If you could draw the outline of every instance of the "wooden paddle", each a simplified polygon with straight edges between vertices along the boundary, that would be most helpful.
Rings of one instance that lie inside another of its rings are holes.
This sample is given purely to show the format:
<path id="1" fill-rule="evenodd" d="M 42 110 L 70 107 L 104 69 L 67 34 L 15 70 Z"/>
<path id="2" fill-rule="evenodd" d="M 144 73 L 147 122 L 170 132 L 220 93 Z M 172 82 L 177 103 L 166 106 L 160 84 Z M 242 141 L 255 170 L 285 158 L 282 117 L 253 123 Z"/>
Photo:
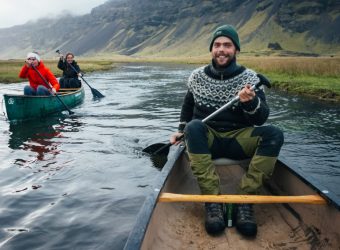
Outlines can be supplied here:
<path id="1" fill-rule="evenodd" d="M 142 150 L 145 153 L 149 154 L 151 157 L 156 155 L 158 156 L 162 156 L 166 157 L 168 155 L 170 146 L 173 144 L 169 143 L 167 144 L 161 143 L 157 143 L 149 146 Z M 234 104 L 240 99 L 239 96 L 235 96 L 233 99 L 218 109 L 202 120 L 203 124 L 209 120 L 214 117 L 225 109 L 230 107 Z M 260 75 L 258 75 L 260 79 L 261 80 L 250 88 L 253 90 L 259 87 L 263 84 L 269 88 L 271 87 L 271 86 L 268 80 L 264 76 Z M 183 135 L 178 138 L 177 137 L 177 141 L 181 140 L 184 136 L 185 135 Z"/>
<path id="2" fill-rule="evenodd" d="M 86 83 L 91 90 L 92 94 L 94 98 L 101 98 L 105 97 L 104 95 L 100 93 L 97 89 L 95 89 L 92 87 L 90 85 L 74 67 L 73 65 L 67 62 L 66 57 L 65 59 L 66 63 L 75 71 L 76 74 L 80 76 L 82 80 Z M 60 56 L 61 54 L 60 50 L 56 50 L 56 54 L 57 52 Z"/>
<path id="3" fill-rule="evenodd" d="M 73 114 L 75 113 L 71 111 L 68 107 L 56 93 L 53 94 L 51 90 L 52 90 L 53 87 L 52 86 L 41 74 L 33 64 L 31 64 L 32 68 L 37 72 L 40 77 L 45 83 L 48 87 L 49 86 L 51 94 L 56 97 L 57 97 L 57 98 L 62 104 L 69 113 L 69 115 Z"/>
<path id="4" fill-rule="evenodd" d="M 282 196 L 248 195 L 203 195 L 181 194 L 167 193 L 163 193 L 159 195 L 158 201 L 163 202 L 203 202 L 226 203 L 286 203 L 293 203 L 316 204 L 327 204 L 326 200 L 319 195 L 313 195 L 291 196 Z"/>

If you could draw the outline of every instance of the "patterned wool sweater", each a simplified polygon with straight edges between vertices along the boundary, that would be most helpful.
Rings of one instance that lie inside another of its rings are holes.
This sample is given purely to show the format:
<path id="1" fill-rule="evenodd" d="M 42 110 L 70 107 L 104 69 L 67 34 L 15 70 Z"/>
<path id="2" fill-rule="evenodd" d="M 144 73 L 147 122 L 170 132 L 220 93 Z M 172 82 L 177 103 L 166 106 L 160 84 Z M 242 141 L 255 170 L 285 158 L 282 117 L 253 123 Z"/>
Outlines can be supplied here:
<path id="1" fill-rule="evenodd" d="M 236 65 L 236 61 L 231 64 L 232 70 L 217 71 L 213 64 L 194 70 L 188 81 L 188 90 L 184 99 L 181 111 L 180 120 L 179 131 L 182 132 L 186 124 L 193 119 L 203 119 L 231 100 L 243 88 L 246 83 L 253 84 L 259 83 L 260 79 L 254 71 L 241 66 Z M 243 103 L 238 102 L 230 108 L 223 111 L 205 123 L 211 127 L 218 131 L 230 131 L 241 128 L 257 125 L 262 125 L 267 119 L 269 115 L 269 109 L 266 103 L 265 95 L 262 88 L 256 89 L 256 97 L 251 101 Z"/>

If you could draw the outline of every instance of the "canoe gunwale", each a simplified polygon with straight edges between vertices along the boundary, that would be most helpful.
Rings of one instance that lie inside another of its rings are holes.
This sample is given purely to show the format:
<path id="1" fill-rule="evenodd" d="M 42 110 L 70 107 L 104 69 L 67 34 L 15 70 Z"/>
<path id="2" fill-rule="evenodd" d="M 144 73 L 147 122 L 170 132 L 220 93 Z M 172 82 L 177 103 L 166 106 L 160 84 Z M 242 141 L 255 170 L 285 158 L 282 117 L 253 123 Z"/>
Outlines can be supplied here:
<path id="1" fill-rule="evenodd" d="M 2 96 L 12 97 L 17 98 L 15 97 L 26 98 L 53 98 L 56 97 L 52 95 L 48 96 L 35 96 L 31 95 L 15 94 L 5 94 Z M 64 96 L 73 95 L 77 93 L 78 92 L 83 91 L 81 90 L 85 88 L 82 85 L 82 87 L 74 89 L 70 89 L 74 91 L 69 91 L 69 89 L 68 88 L 66 92 L 65 90 L 67 89 L 60 89 L 63 91 L 57 93 L 58 96 Z"/>
<path id="2" fill-rule="evenodd" d="M 145 234 L 154 209 L 157 203 L 157 201 L 162 189 L 168 178 L 170 173 L 174 166 L 176 162 L 180 157 L 185 150 L 184 146 L 180 145 L 177 149 L 172 156 L 166 163 L 162 170 L 157 177 L 155 182 L 153 186 L 153 192 L 147 196 L 145 201 L 137 216 L 136 220 L 135 225 L 139 225 L 134 227 L 130 233 L 124 248 L 126 250 L 131 250 L 140 249 L 142 244 L 143 240 Z"/>
<path id="3" fill-rule="evenodd" d="M 284 165 L 284 166 L 289 172 L 295 176 L 300 180 L 311 188 L 321 196 L 325 199 L 339 211 L 340 211 L 340 201 L 338 197 L 332 192 L 330 191 L 325 187 L 318 181 L 309 175 L 308 175 L 299 169 L 297 166 L 286 159 L 282 159 L 280 156 L 279 161 L 279 162 Z"/>

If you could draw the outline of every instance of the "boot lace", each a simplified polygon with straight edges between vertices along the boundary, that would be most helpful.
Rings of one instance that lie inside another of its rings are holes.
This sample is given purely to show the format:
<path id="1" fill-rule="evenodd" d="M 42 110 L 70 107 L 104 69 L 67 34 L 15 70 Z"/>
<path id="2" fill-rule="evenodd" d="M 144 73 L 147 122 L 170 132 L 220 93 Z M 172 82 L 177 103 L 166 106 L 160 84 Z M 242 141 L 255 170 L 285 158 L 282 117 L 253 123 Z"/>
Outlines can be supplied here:
<path id="1" fill-rule="evenodd" d="M 253 221 L 255 220 L 254 215 L 253 209 L 252 205 L 248 204 L 241 204 L 239 205 L 238 206 L 238 215 L 240 220 L 245 221 Z"/>
<path id="2" fill-rule="evenodd" d="M 221 204 L 215 203 L 209 203 L 211 204 L 207 204 L 207 211 L 209 216 L 214 217 L 220 217 L 224 216 L 222 214 L 222 208 Z"/>

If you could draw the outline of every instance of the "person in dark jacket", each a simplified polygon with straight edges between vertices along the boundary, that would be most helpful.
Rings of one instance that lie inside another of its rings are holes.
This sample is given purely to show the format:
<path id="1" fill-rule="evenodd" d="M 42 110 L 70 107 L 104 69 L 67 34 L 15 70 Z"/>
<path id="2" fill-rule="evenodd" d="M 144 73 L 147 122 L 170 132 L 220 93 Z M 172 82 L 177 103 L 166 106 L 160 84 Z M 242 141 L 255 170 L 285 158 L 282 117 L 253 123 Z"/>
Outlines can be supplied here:
<path id="1" fill-rule="evenodd" d="M 171 136 L 170 140 L 171 144 L 179 144 L 177 138 L 184 134 L 185 141 L 193 173 L 196 177 L 202 194 L 220 194 L 219 178 L 215 171 L 215 167 L 212 160 L 218 158 L 229 158 L 238 160 L 251 158 L 249 166 L 239 185 L 239 194 L 257 194 L 264 181 L 271 176 L 284 139 L 281 130 L 271 125 L 263 126 L 269 115 L 269 110 L 262 87 L 254 90 L 250 86 L 264 80 L 265 77 L 236 63 L 236 57 L 240 50 L 240 44 L 237 32 L 232 25 L 224 25 L 215 29 L 210 45 L 210 50 L 212 57 L 211 64 L 194 70 L 188 80 L 188 90 L 185 96 L 181 111 L 178 131 Z M 241 234 L 254 237 L 257 233 L 257 226 L 252 206 L 248 204 L 236 204 L 236 228 Z M 223 216 L 223 205 L 219 203 L 205 203 L 205 227 L 207 232 L 213 235 L 223 232 L 226 226 Z M 223 111 L 204 124 L 202 120 L 232 99 L 236 94 L 240 97 L 239 101 L 230 108 Z"/>
<path id="2" fill-rule="evenodd" d="M 83 75 L 81 75 L 81 71 L 77 63 L 74 59 L 74 54 L 70 52 L 68 52 L 65 57 L 65 60 L 63 55 L 61 55 L 58 64 L 58 68 L 62 70 L 63 72 L 63 76 L 61 77 L 59 81 L 61 88 L 79 88 L 81 85 L 81 81 L 77 78 Z"/>

